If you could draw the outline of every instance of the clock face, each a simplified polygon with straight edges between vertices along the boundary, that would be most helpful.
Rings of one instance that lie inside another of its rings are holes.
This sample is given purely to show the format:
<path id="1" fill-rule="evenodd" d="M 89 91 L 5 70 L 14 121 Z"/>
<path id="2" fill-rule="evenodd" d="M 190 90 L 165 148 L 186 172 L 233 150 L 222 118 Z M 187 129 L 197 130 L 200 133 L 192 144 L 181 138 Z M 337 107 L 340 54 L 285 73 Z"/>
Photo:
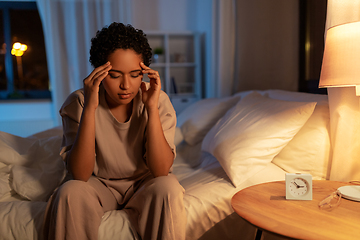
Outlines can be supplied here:
<path id="1" fill-rule="evenodd" d="M 312 200 L 312 178 L 311 174 L 303 173 L 286 173 L 285 175 L 286 195 L 286 199 L 293 200 Z"/>
<path id="2" fill-rule="evenodd" d="M 308 191 L 308 185 L 307 181 L 301 178 L 295 178 L 291 180 L 288 186 L 289 188 L 289 192 L 294 196 L 301 196 L 307 193 Z"/>

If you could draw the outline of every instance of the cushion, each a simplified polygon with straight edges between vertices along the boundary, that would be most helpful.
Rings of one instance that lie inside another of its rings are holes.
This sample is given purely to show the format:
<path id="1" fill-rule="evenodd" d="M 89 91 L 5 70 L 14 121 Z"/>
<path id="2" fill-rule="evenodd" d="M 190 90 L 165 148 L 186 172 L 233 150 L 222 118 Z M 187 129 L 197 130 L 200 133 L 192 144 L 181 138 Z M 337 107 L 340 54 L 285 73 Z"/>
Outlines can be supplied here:
<path id="1" fill-rule="evenodd" d="M 330 119 L 328 102 L 326 95 L 318 95 L 303 93 L 290 93 L 272 90 L 269 97 L 282 98 L 286 97 L 286 99 L 296 101 L 309 101 L 313 100 L 318 102 L 312 115 L 295 136 L 273 160 L 272 162 L 286 171 L 294 173 L 298 172 L 311 174 L 315 180 L 316 179 L 322 180 L 328 178 L 329 171 L 328 167 L 330 154 Z"/>
<path id="2" fill-rule="evenodd" d="M 270 98 L 289 101 L 306 102 L 318 102 L 313 113 L 309 119 L 295 136 L 273 160 L 272 163 L 280 167 L 287 172 L 296 173 L 294 172 L 308 173 L 312 175 L 313 179 L 317 179 L 321 180 L 330 178 L 329 177 L 330 170 L 328 165 L 329 161 L 331 148 L 330 141 L 330 117 L 328 99 L 328 95 L 289 91 L 283 90 L 267 90 L 263 91 L 257 91 L 263 95 L 266 95 Z M 235 95 L 243 97 L 250 93 L 250 92 L 240 92 Z"/>
<path id="3" fill-rule="evenodd" d="M 271 162 L 274 158 L 296 134 L 309 118 L 313 112 L 316 105 L 316 102 L 296 102 L 286 101 L 268 98 L 256 92 L 252 92 L 239 101 L 234 108 L 230 109 L 223 118 L 214 125 L 204 138 L 202 145 L 202 150 L 211 153 L 220 163 L 234 185 L 237 187 L 245 180 L 258 172 Z"/>
<path id="4" fill-rule="evenodd" d="M 232 107 L 237 103 L 240 98 L 238 95 L 234 97 L 218 98 L 210 98 L 201 100 L 191 105 L 182 111 L 177 118 L 177 126 L 181 128 L 184 140 L 190 145 L 193 146 L 202 141 L 206 134 L 215 123 Z"/>

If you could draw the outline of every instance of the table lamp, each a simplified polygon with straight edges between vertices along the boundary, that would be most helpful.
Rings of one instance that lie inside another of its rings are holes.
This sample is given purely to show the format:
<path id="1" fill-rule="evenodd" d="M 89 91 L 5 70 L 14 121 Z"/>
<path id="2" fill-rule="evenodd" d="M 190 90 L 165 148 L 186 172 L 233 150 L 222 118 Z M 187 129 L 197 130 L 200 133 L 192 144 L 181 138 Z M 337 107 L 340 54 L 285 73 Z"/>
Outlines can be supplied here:
<path id="1" fill-rule="evenodd" d="M 360 22 L 353 22 L 335 26 L 328 29 L 326 37 L 324 53 L 320 78 L 319 87 L 343 87 L 356 86 L 356 96 L 360 96 Z"/>
<path id="2" fill-rule="evenodd" d="M 332 150 L 331 165 L 329 179 L 337 181 L 348 181 L 360 179 L 360 163 L 359 159 L 360 153 L 360 100 L 358 96 L 360 95 L 360 21 L 336 25 L 328 29 L 326 35 L 324 54 L 319 84 L 319 87 L 328 87 L 328 92 L 330 119 L 331 146 Z"/>

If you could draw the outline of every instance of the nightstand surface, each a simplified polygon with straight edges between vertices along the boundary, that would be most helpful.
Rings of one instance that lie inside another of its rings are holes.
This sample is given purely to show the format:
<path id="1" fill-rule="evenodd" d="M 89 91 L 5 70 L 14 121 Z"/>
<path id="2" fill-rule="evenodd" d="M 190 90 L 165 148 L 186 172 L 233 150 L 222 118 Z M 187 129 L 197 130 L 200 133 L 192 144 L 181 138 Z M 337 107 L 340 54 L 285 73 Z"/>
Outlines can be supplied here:
<path id="1" fill-rule="evenodd" d="M 350 183 L 330 181 L 313 180 L 313 201 L 285 200 L 285 181 L 271 182 L 252 186 L 244 189 L 235 194 L 231 200 L 231 204 L 235 212 L 243 218 L 260 229 L 288 237 L 300 239 L 360 239 L 360 202 L 353 201 L 342 198 L 339 206 L 331 210 L 322 210 L 318 207 L 318 203 L 341 186 L 350 185 Z"/>

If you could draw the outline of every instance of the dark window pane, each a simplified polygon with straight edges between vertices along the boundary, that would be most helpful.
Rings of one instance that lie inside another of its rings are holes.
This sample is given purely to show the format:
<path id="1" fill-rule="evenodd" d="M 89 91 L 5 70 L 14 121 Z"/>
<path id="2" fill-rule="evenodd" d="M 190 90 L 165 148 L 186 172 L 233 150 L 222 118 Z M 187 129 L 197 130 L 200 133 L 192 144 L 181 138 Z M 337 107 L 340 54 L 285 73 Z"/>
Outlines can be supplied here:
<path id="1" fill-rule="evenodd" d="M 4 33 L 3 20 L 2 22 L 1 20 L 0 29 L 0 90 L 6 90 L 7 88 L 7 84 L 5 66 L 5 60 L 6 46 L 5 42 Z M 2 20 L 3 18 L 3 12 L 4 11 L 0 10 L 0 19 Z"/>
<path id="2" fill-rule="evenodd" d="M 13 61 L 14 79 L 15 90 L 49 90 L 49 81 L 47 67 L 45 47 L 44 38 L 41 21 L 37 10 L 23 9 L 20 10 L 10 9 L 11 35 L 12 44 L 18 42 L 27 45 L 27 49 L 22 56 L 12 56 Z M 14 46 L 10 46 L 11 49 Z"/>

